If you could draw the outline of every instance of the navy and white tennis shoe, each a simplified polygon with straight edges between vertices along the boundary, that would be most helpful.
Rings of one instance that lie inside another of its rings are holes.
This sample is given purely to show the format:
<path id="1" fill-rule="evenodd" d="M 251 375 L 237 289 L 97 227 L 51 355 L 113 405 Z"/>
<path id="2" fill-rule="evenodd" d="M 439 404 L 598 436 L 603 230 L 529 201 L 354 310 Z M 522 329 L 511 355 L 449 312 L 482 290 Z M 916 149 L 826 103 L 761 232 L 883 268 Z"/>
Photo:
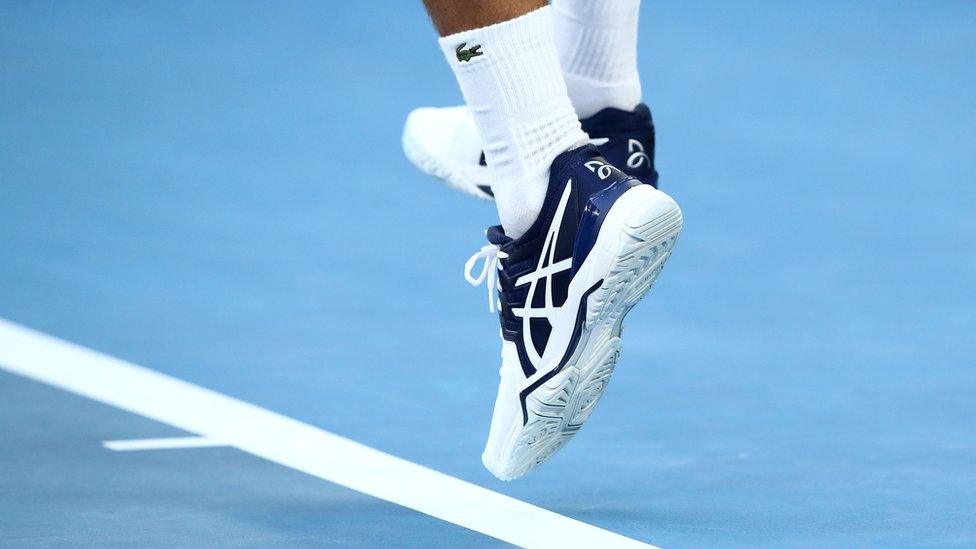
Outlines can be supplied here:
<path id="1" fill-rule="evenodd" d="M 420 108 L 411 112 L 407 119 L 402 139 L 404 151 L 409 160 L 422 171 L 439 179 L 454 188 L 483 199 L 492 200 L 490 178 L 481 143 L 472 117 L 466 106 L 439 108 Z M 581 121 L 582 128 L 609 162 L 640 181 L 657 187 L 658 175 L 654 165 L 655 133 L 651 112 L 646 105 L 640 104 L 632 112 L 609 107 Z"/>
<path id="2" fill-rule="evenodd" d="M 669 256 L 682 227 L 682 212 L 671 197 L 612 166 L 593 145 L 589 145 L 558 155 L 551 166 L 549 187 L 542 211 L 532 227 L 519 239 L 508 238 L 500 226 L 487 229 L 488 244 L 473 256 L 465 267 L 465 277 L 473 284 L 487 283 L 490 309 L 498 308 L 501 325 L 502 349 L 501 379 L 483 462 L 490 471 L 503 480 L 516 479 L 549 458 L 569 440 L 589 417 L 612 374 L 620 348 L 621 324 L 625 315 L 651 288 Z"/>

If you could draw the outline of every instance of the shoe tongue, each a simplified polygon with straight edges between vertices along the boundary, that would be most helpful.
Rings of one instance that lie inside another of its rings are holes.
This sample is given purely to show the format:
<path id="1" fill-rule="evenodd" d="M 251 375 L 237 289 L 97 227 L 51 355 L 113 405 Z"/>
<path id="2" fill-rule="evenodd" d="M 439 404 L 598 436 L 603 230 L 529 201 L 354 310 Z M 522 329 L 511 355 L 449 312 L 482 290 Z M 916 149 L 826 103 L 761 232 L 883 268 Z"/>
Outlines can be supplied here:
<path id="1" fill-rule="evenodd" d="M 513 242 L 513 239 L 505 235 L 504 231 L 501 225 L 495 225 L 497 226 L 492 226 L 487 229 L 486 234 L 489 243 L 501 247 L 503 247 Z"/>

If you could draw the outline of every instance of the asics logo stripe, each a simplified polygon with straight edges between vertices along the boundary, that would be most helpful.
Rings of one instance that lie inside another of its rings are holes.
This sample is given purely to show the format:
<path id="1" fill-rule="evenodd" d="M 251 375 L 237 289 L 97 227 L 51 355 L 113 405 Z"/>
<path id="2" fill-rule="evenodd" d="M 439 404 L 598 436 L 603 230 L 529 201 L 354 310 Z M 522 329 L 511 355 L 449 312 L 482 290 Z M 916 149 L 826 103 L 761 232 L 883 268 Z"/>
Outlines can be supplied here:
<path id="1" fill-rule="evenodd" d="M 524 308 L 512 308 L 513 315 L 522 319 L 522 330 L 524 350 L 531 364 L 538 370 L 542 362 L 542 357 L 548 349 L 548 343 L 541 356 L 533 343 L 531 327 L 533 318 L 546 318 L 553 327 L 556 317 L 563 308 L 554 306 L 553 299 L 553 276 L 564 271 L 569 271 L 572 267 L 572 258 L 555 261 L 556 242 L 559 236 L 560 228 L 572 189 L 572 180 L 569 179 L 562 194 L 554 216 L 554 221 L 549 228 L 537 266 L 536 271 L 520 276 L 515 283 L 516 287 L 529 284 Z M 540 280 L 545 280 L 545 307 L 537 307 L 531 306 Z"/>
<path id="2" fill-rule="evenodd" d="M 523 425 L 527 424 L 528 420 L 528 415 L 526 403 L 528 396 L 539 387 L 548 381 L 562 370 L 572 355 L 580 339 L 583 326 L 585 319 L 585 306 L 590 295 L 602 285 L 604 279 L 600 279 L 583 294 L 582 298 L 578 303 L 577 320 L 569 344 L 560 360 L 556 366 L 536 379 L 529 385 L 520 391 L 519 397 L 523 421 Z"/>

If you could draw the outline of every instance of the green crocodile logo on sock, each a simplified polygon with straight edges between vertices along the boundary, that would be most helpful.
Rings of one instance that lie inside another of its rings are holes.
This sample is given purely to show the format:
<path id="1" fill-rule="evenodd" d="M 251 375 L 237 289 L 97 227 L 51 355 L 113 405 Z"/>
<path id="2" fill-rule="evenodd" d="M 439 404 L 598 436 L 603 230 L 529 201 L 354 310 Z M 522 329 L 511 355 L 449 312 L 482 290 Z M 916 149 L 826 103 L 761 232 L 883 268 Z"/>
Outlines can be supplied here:
<path id="1" fill-rule="evenodd" d="M 465 50 L 466 43 L 463 43 L 456 47 L 456 55 L 459 62 L 467 62 L 471 60 L 471 58 L 482 55 L 484 53 L 480 51 L 481 45 L 477 45 Z"/>

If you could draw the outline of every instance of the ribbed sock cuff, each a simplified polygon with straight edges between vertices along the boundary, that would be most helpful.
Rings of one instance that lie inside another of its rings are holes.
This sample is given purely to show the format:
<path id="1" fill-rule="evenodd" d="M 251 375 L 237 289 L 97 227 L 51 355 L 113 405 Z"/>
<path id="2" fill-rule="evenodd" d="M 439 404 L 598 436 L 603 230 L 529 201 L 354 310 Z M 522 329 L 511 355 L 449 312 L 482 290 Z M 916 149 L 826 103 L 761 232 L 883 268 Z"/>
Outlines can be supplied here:
<path id="1" fill-rule="evenodd" d="M 445 56 L 454 71 L 485 148 L 486 159 L 492 178 L 492 186 L 502 223 L 508 235 L 516 235 L 532 224 L 542 204 L 548 184 L 548 170 L 553 159 L 559 154 L 587 142 L 568 95 L 553 37 L 550 6 L 546 6 L 512 20 L 443 37 L 439 41 Z"/>
<path id="2" fill-rule="evenodd" d="M 641 87 L 637 69 L 637 30 L 640 0 L 553 0 L 554 34 L 570 97 L 580 117 L 585 118 L 608 106 L 630 111 L 641 101 Z"/>

